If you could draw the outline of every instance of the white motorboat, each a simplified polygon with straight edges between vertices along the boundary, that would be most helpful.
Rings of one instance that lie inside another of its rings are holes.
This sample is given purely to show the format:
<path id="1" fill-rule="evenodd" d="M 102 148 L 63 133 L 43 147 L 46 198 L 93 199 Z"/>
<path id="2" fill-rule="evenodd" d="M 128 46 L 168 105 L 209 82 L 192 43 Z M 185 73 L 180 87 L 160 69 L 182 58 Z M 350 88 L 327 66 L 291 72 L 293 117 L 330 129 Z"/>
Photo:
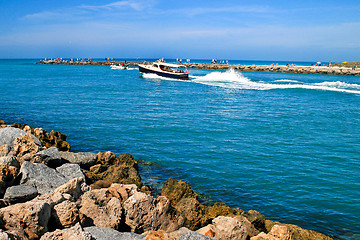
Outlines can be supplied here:
<path id="1" fill-rule="evenodd" d="M 166 63 L 159 61 L 157 61 L 151 64 L 140 64 L 138 65 L 140 73 L 153 73 L 163 77 L 188 80 L 189 78 L 189 71 L 187 70 L 184 71 L 179 68 L 187 68 L 183 65 L 176 64 L 170 63 Z"/>
<path id="2" fill-rule="evenodd" d="M 125 70 L 129 68 L 125 65 L 110 65 L 111 69 L 116 69 Z"/>

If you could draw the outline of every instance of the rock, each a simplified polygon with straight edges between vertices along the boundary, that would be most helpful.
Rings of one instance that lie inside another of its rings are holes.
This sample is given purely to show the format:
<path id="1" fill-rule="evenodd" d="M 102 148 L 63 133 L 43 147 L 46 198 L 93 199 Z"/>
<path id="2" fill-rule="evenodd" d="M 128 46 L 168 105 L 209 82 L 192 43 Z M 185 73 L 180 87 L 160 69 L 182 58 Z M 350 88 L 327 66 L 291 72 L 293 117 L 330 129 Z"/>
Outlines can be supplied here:
<path id="1" fill-rule="evenodd" d="M 288 224 L 284 224 L 277 222 L 275 222 L 268 220 L 265 221 L 266 228 L 269 232 L 268 237 L 271 236 L 278 236 L 279 234 L 276 235 L 276 232 L 280 231 L 284 232 L 284 226 L 286 227 L 290 234 L 290 239 L 296 239 L 303 240 L 301 239 L 312 240 L 329 240 L 333 239 L 320 233 L 312 230 L 307 230 L 295 225 Z M 277 227 L 275 228 L 273 227 L 277 226 L 275 225 L 282 226 L 282 228 Z"/>
<path id="2" fill-rule="evenodd" d="M 77 164 L 66 163 L 61 166 L 56 168 L 56 171 L 60 173 L 68 179 L 78 178 L 82 178 L 85 179 L 85 176 L 81 170 L 80 166 Z"/>
<path id="3" fill-rule="evenodd" d="M 2 197 L 5 192 L 6 188 L 11 186 L 14 185 L 15 180 L 18 174 L 18 170 L 16 167 L 8 166 L 0 166 L 0 197 L 1 195 Z"/>
<path id="4" fill-rule="evenodd" d="M 91 234 L 92 238 L 96 240 L 143 240 L 146 238 L 143 236 L 138 234 L 126 232 L 119 232 L 113 229 L 100 227 L 87 227 L 83 229 L 86 231 L 84 232 Z"/>
<path id="5" fill-rule="evenodd" d="M 264 215 L 263 215 L 257 211 L 253 210 L 249 210 L 245 215 L 245 216 L 250 222 L 254 227 L 260 231 L 265 232 L 266 230 L 265 224 L 265 220 L 266 220 Z"/>
<path id="6" fill-rule="evenodd" d="M 75 178 L 70 180 L 65 184 L 60 186 L 54 190 L 54 193 L 67 194 L 71 195 L 74 200 L 76 200 L 84 193 L 90 190 L 90 189 L 86 184 L 84 178 Z"/>
<path id="7" fill-rule="evenodd" d="M 205 235 L 209 237 L 215 237 L 214 225 L 210 224 L 206 226 L 197 230 L 196 232 L 200 233 L 201 234 Z"/>
<path id="8" fill-rule="evenodd" d="M 30 134 L 25 134 L 27 135 L 21 136 L 19 137 L 14 140 L 13 151 L 13 155 L 17 157 L 20 163 L 22 163 L 25 161 L 30 161 L 35 155 L 38 152 L 42 149 L 40 141 L 37 138 L 37 142 Z"/>
<path id="9" fill-rule="evenodd" d="M 117 229 L 119 228 L 121 219 L 122 212 L 122 208 L 120 200 L 114 197 L 108 199 L 106 195 L 107 189 L 101 189 L 99 190 L 91 190 L 85 193 L 81 198 L 81 207 L 79 210 L 80 214 L 80 218 L 82 226 L 92 226 L 105 227 Z"/>
<path id="10" fill-rule="evenodd" d="M 40 239 L 41 240 L 94 240 L 94 239 L 91 234 L 84 231 L 79 223 L 76 224 L 76 225 L 70 228 L 61 230 L 57 229 L 56 231 L 52 232 L 45 233 Z"/>
<path id="11" fill-rule="evenodd" d="M 175 231 L 171 232 L 167 234 L 168 238 L 172 240 L 172 239 L 176 239 L 182 235 L 190 231 L 189 229 L 185 227 L 181 227 L 181 228 Z"/>
<path id="12" fill-rule="evenodd" d="M 217 202 L 213 204 L 215 205 L 209 206 L 204 206 L 205 213 L 208 218 L 213 219 L 219 216 L 229 216 L 231 217 L 245 213 L 243 212 L 245 211 L 238 209 L 233 209 L 226 205 L 225 203 L 221 202 Z"/>
<path id="13" fill-rule="evenodd" d="M 97 155 L 98 163 L 104 166 L 109 166 L 113 165 L 116 161 L 116 156 L 113 152 L 109 151 L 105 152 L 99 152 Z"/>
<path id="14" fill-rule="evenodd" d="M 238 221 L 240 225 L 245 227 L 246 232 L 250 238 L 251 237 L 258 235 L 260 233 L 259 230 L 256 229 L 246 217 L 242 215 L 237 215 L 239 216 L 232 217 L 237 221 Z"/>
<path id="15" fill-rule="evenodd" d="M 54 206 L 54 208 L 52 212 L 52 216 L 55 220 L 59 228 L 68 228 L 73 226 L 77 223 L 79 222 L 79 211 L 75 203 L 70 201 L 66 200 Z"/>
<path id="16" fill-rule="evenodd" d="M 219 216 L 212 221 L 214 226 L 215 236 L 216 239 L 223 240 L 231 239 L 236 240 L 245 240 L 248 238 L 248 234 L 246 231 L 245 226 L 241 225 L 238 221 L 231 217 L 229 217 Z"/>
<path id="17" fill-rule="evenodd" d="M 50 193 L 60 186 L 66 183 L 71 179 L 77 177 L 77 173 L 73 176 L 65 176 L 57 171 L 41 163 L 36 163 L 24 162 L 21 167 L 20 172 L 22 173 L 22 177 L 20 183 L 28 185 L 34 185 L 37 189 L 40 194 L 46 194 Z"/>
<path id="18" fill-rule="evenodd" d="M 166 197 L 171 201 L 171 205 L 174 206 L 183 198 L 188 198 L 192 197 L 193 198 L 197 198 L 197 194 L 193 191 L 189 184 L 183 181 L 177 181 L 173 179 L 169 178 L 163 185 L 161 195 Z"/>
<path id="19" fill-rule="evenodd" d="M 174 212 L 171 207 L 170 202 L 166 197 L 162 196 L 155 199 L 151 196 L 141 192 L 137 192 L 127 199 L 124 203 L 125 217 L 126 215 L 125 223 L 130 227 L 132 232 L 141 233 L 152 230 L 163 230 L 167 232 L 173 231 L 179 228 L 179 225 L 175 219 Z"/>
<path id="20" fill-rule="evenodd" d="M 177 238 L 175 239 L 178 240 L 215 240 L 215 238 L 212 238 L 201 234 L 193 231 L 189 231 Z"/>
<path id="21" fill-rule="evenodd" d="M 205 216 L 202 207 L 199 202 L 196 198 L 183 198 L 176 204 L 175 208 L 179 214 L 179 215 L 183 216 L 185 222 L 181 225 L 188 228 L 191 230 L 195 230 L 200 228 L 208 223 L 210 219 Z"/>
<path id="22" fill-rule="evenodd" d="M 11 148 L 8 144 L 3 144 L 5 145 L 1 145 L 0 148 L 0 157 L 4 157 L 8 156 L 11 152 L 12 149 Z"/>
<path id="23" fill-rule="evenodd" d="M 35 154 L 34 160 L 32 162 L 40 163 L 44 163 L 44 164 L 53 168 L 58 167 L 65 163 L 67 161 L 65 161 L 61 158 L 59 150 L 55 147 L 50 147 L 50 148 L 43 150 Z"/>
<path id="24" fill-rule="evenodd" d="M 129 198 L 131 196 L 137 192 L 138 187 L 134 184 L 122 185 L 124 184 L 113 183 L 108 189 L 109 195 L 110 193 L 112 197 L 116 197 L 117 198 L 123 202 Z"/>
<path id="25" fill-rule="evenodd" d="M 7 156 L 5 157 L 0 157 L 0 166 L 11 166 L 13 167 L 20 168 L 20 164 L 18 160 L 16 160 L 18 159 L 12 156 Z"/>
<path id="26" fill-rule="evenodd" d="M 88 169 L 96 163 L 97 159 L 97 155 L 93 153 L 87 152 L 81 152 L 77 153 L 61 151 L 60 154 L 62 159 L 63 159 L 71 163 L 79 164 L 81 168 Z"/>
<path id="27" fill-rule="evenodd" d="M 18 128 L 10 127 L 6 127 L 8 128 L 1 128 L 0 131 L 0 146 L 6 144 L 10 146 L 11 147 L 13 147 L 14 143 L 14 140 L 19 137 L 23 136 L 27 134 L 26 132 Z"/>
<path id="28" fill-rule="evenodd" d="M 52 131 L 49 133 L 45 130 L 41 128 L 36 128 L 31 130 L 31 131 L 42 143 L 45 147 L 49 148 L 53 146 L 57 148 L 61 151 L 70 151 L 71 147 L 69 143 L 66 140 L 66 135 L 63 134 L 57 131 Z"/>
<path id="29" fill-rule="evenodd" d="M 28 202 L 17 204 L 0 209 L 0 216 L 1 228 L 9 230 L 14 229 L 23 229 L 28 239 L 37 239 L 48 230 L 47 228 L 48 224 L 51 214 L 51 207 L 45 202 L 38 201 L 32 202 Z"/>
<path id="30" fill-rule="evenodd" d="M 32 186 L 20 185 L 16 185 L 18 186 L 14 186 L 7 188 L 4 196 L 4 200 L 5 200 L 11 203 L 11 204 L 15 203 L 19 203 L 28 201 L 34 198 L 38 195 L 38 192 L 36 188 Z"/>

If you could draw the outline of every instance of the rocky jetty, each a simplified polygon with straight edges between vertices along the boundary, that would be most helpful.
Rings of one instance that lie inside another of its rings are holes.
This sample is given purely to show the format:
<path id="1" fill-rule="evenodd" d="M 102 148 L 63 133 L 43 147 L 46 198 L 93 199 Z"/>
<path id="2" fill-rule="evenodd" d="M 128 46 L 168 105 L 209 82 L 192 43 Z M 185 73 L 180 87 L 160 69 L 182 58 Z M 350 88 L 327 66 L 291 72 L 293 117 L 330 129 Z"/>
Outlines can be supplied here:
<path id="1" fill-rule="evenodd" d="M 196 193 L 186 182 L 169 179 L 164 183 L 160 197 L 151 195 L 151 188 L 142 183 L 138 170 L 138 163 L 131 154 L 124 154 L 117 156 L 113 152 L 87 153 L 70 153 L 70 146 L 63 134 L 38 128 L 34 129 L 27 125 L 15 124 L 9 125 L 0 120 L 0 239 L 30 239 L 53 240 L 57 239 L 104 240 L 124 239 L 168 240 L 174 239 L 183 240 L 193 239 L 202 240 L 212 239 L 259 240 L 294 240 L 299 239 L 322 240 L 332 239 L 318 232 L 303 229 L 297 226 L 271 221 L 255 210 L 245 211 L 231 208 L 224 203 L 216 203 L 210 206 L 201 204 Z"/>
<path id="2" fill-rule="evenodd" d="M 189 63 L 181 63 L 185 66 L 190 69 L 203 69 L 220 70 L 224 70 L 233 69 L 239 71 L 246 71 L 269 72 L 294 73 L 313 74 L 339 75 L 356 76 L 360 76 L 360 68 L 346 65 L 342 64 L 335 64 L 331 66 L 307 66 L 285 65 L 244 65 L 238 64 L 234 65 L 226 64 L 211 64 Z M 77 61 L 55 60 L 42 60 L 36 64 L 54 64 L 77 65 L 119 65 L 123 62 L 109 61 Z M 140 62 L 127 62 L 126 64 L 131 67 L 137 67 Z M 144 64 L 150 64 L 149 62 Z"/>

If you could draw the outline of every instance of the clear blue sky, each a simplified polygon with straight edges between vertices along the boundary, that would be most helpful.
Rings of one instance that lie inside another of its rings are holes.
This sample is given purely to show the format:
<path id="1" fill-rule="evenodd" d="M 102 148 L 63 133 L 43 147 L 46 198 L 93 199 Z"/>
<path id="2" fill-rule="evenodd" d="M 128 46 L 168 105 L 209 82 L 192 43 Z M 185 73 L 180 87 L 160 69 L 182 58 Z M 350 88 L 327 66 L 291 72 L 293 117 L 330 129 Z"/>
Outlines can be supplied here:
<path id="1" fill-rule="evenodd" d="M 169 0 L 125 0 L 121 1 L 97 0 L 64 0 L 60 1 L 38 0 L 33 1 L 23 0 L 0 0 L 0 58 L 63 57 L 129 57 L 154 58 L 158 57 L 173 58 L 209 58 L 255 60 L 360 61 L 360 0 L 276 0 L 264 1 L 254 0 L 250 1 L 236 0 L 225 1 L 213 0 L 204 1 L 194 0 L 173 1 Z"/>

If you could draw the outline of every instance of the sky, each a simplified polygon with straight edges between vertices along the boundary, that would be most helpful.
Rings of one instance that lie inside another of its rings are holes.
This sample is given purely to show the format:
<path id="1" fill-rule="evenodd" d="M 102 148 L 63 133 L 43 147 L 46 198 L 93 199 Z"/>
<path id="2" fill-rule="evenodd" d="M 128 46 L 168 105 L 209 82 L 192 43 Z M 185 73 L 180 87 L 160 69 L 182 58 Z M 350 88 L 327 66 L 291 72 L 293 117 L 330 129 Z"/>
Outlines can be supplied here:
<path id="1" fill-rule="evenodd" d="M 217 0 L 183 0 L 179 1 L 165 0 L 70 0 L 55 1 L 43 0 L 0 0 L 0 58 L 53 58 L 60 57 L 101 58 L 105 57 L 118 58 L 172 58 L 250 60 L 318 61 L 360 61 L 360 0 L 273 0 L 269 1 Z"/>

